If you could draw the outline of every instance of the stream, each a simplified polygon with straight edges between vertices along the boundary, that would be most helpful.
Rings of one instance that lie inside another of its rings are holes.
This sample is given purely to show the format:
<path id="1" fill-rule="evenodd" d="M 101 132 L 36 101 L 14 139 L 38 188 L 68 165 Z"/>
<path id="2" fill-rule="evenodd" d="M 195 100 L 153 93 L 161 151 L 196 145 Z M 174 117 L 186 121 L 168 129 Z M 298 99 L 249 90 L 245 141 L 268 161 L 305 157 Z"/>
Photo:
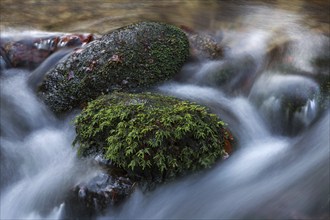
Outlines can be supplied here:
<path id="1" fill-rule="evenodd" d="M 144 193 L 138 189 L 121 205 L 94 217 L 98 220 L 115 219 L 329 219 L 330 191 L 330 145 L 329 137 L 330 123 L 329 98 L 319 99 L 323 91 L 320 85 L 325 79 L 329 80 L 329 62 L 325 68 L 314 65 L 312 61 L 320 57 L 329 57 L 330 46 L 329 35 L 329 16 L 321 14 L 330 7 L 323 8 L 318 18 L 308 4 L 300 6 L 297 1 L 287 5 L 266 4 L 261 1 L 204 1 L 190 1 L 160 1 L 159 7 L 150 1 L 142 1 L 131 7 L 132 1 L 107 1 L 109 10 L 117 11 L 116 16 L 105 18 L 94 17 L 82 20 L 81 26 L 72 21 L 58 29 L 55 22 L 45 31 L 45 21 L 19 27 L 5 19 L 0 37 L 11 36 L 32 35 L 38 32 L 73 31 L 98 31 L 100 35 L 109 21 L 115 21 L 106 27 L 110 30 L 134 20 L 152 19 L 190 26 L 201 32 L 210 33 L 218 39 L 225 48 L 224 58 L 217 60 L 202 59 L 197 62 L 186 64 L 174 79 L 153 88 L 158 92 L 193 101 L 208 107 L 224 121 L 236 139 L 235 149 L 228 159 L 207 170 L 163 185 L 148 193 Z M 0 194 L 0 219 L 80 219 L 67 211 L 66 197 L 73 187 L 98 175 L 101 171 L 97 166 L 90 166 L 90 161 L 77 158 L 76 149 L 72 147 L 75 132 L 72 121 L 76 113 L 57 119 L 38 98 L 28 82 L 33 70 L 1 68 L 0 77 L 0 147 L 1 151 Z M 217 81 L 215 77 L 219 70 L 231 71 L 232 76 L 224 82 Z M 299 103 L 299 108 L 294 111 L 287 106 L 293 103 Z M 101 30 L 94 30 L 91 24 L 99 25 Z M 122 10 L 131 13 L 117 15 Z M 41 70 L 46 72 L 50 66 Z M 316 0 L 315 7 L 320 6 Z"/>

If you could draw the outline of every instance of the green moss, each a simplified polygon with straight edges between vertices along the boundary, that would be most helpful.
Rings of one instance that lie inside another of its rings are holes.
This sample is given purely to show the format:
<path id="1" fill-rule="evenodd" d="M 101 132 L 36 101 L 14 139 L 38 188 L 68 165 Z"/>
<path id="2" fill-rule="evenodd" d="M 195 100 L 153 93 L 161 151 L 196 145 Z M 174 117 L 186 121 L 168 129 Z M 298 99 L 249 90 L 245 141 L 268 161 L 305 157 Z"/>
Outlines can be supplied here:
<path id="1" fill-rule="evenodd" d="M 185 173 L 209 167 L 225 154 L 224 146 L 231 142 L 231 137 L 222 121 L 216 115 L 209 113 L 205 107 L 196 104 L 170 97 L 148 93 L 136 94 L 115 93 L 111 95 L 103 96 L 89 104 L 87 108 L 76 118 L 75 122 L 77 135 L 74 142 L 79 145 L 79 155 L 86 156 L 96 153 L 102 153 L 106 158 L 111 160 L 118 166 L 124 169 L 133 177 L 141 176 L 145 179 L 160 180 L 172 178 Z"/>
<path id="2" fill-rule="evenodd" d="M 142 22 L 118 29 L 105 35 L 100 39 L 90 43 L 81 51 L 77 51 L 71 55 L 68 59 L 56 66 L 53 70 L 48 73 L 46 78 L 39 89 L 40 96 L 45 102 L 54 112 L 58 113 L 70 110 L 98 97 L 99 95 L 116 91 L 133 92 L 142 91 L 157 84 L 172 78 L 180 69 L 189 55 L 189 43 L 187 37 L 181 30 L 174 26 L 166 24 L 153 22 Z"/>

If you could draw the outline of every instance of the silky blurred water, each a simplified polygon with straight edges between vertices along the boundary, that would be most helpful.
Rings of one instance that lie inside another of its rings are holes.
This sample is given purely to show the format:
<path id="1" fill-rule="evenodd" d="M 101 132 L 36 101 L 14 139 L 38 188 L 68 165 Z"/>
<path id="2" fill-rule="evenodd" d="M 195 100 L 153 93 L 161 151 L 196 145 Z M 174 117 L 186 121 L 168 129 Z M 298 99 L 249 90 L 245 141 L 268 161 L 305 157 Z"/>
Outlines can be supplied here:
<path id="1" fill-rule="evenodd" d="M 198 32 L 213 35 L 225 48 L 224 58 L 220 60 L 200 60 L 194 63 L 187 63 L 174 79 L 156 87 L 156 91 L 196 102 L 207 106 L 227 123 L 236 140 L 236 149 L 231 156 L 211 169 L 159 187 L 154 191 L 146 194 L 137 189 L 121 207 L 112 208 L 97 218 L 102 219 L 329 219 L 329 147 L 329 109 L 322 107 L 329 101 L 327 97 L 320 103 L 319 98 L 322 91 L 320 79 L 329 78 L 329 69 L 321 69 L 313 63 L 314 59 L 329 55 L 329 1 L 247 1 L 242 0 L 236 1 L 128 1 L 13 1 L 1 0 L 1 37 L 9 36 L 21 38 L 23 33 L 33 37 L 41 31 L 54 32 L 84 32 L 102 34 L 115 28 L 140 20 L 155 20 L 186 26 Z M 99 169 L 89 166 L 88 162 L 76 158 L 76 153 L 71 144 L 75 134 L 71 122 L 73 115 L 58 120 L 38 99 L 28 82 L 30 71 L 20 69 L 1 70 L 0 78 L 1 88 L 0 123 L 1 170 L 0 177 L 0 219 L 44 219 L 79 218 L 65 213 L 66 197 L 74 186 L 97 175 Z M 225 82 L 217 81 L 217 73 L 229 69 L 233 75 Z M 292 113 L 286 104 L 293 100 L 299 100 L 301 108 Z M 39 68 L 39 76 L 50 67 Z"/>

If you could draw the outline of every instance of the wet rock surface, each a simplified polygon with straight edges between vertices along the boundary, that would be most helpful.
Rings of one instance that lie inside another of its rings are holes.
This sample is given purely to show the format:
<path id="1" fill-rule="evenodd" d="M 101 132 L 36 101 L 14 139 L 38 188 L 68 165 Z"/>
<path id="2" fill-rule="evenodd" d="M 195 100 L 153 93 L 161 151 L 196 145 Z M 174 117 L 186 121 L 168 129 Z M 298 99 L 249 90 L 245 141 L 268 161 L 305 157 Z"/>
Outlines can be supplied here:
<path id="1" fill-rule="evenodd" d="M 102 210 L 109 205 L 117 205 L 127 197 L 131 193 L 133 183 L 127 178 L 123 177 L 118 177 L 112 176 L 106 173 L 101 173 L 88 182 L 80 184 L 74 188 L 73 192 L 77 197 L 85 206 L 98 210 Z"/>
<path id="2" fill-rule="evenodd" d="M 74 52 L 64 61 L 56 65 L 54 69 L 48 72 L 44 81 L 39 88 L 39 95 L 50 108 L 55 113 L 65 112 L 77 107 L 81 107 L 89 101 L 97 97 L 103 93 L 109 93 L 115 90 L 126 91 L 137 91 L 146 89 L 156 84 L 172 78 L 174 74 L 178 73 L 189 55 L 189 44 L 186 36 L 180 29 L 174 26 L 161 23 L 149 22 L 142 22 L 118 29 L 105 35 L 100 39 L 94 41 L 83 48 Z"/>
<path id="3" fill-rule="evenodd" d="M 221 43 L 221 39 L 217 38 L 217 37 L 210 34 L 203 33 L 199 33 L 186 26 L 181 26 L 181 28 L 186 34 L 189 40 L 190 48 L 190 57 L 193 59 L 209 59 L 214 60 L 223 58 L 224 54 L 224 47 Z"/>
<path id="4" fill-rule="evenodd" d="M 123 171 L 114 167 L 109 160 L 104 159 L 100 156 L 96 156 L 94 159 L 94 165 L 101 167 L 101 172 L 97 173 L 94 177 L 78 184 L 72 188 L 65 202 L 66 205 L 64 215 L 63 217 L 79 216 L 82 218 L 91 217 L 104 212 L 111 207 L 116 207 L 121 204 L 130 196 L 134 189 L 135 184 L 127 176 Z"/>
<path id="5" fill-rule="evenodd" d="M 238 93 L 242 92 L 248 94 L 257 75 L 257 65 L 255 59 L 251 56 L 246 54 L 233 58 L 233 57 L 222 59 L 224 60 L 213 61 L 206 63 L 202 66 L 196 75 L 195 79 L 197 79 L 201 85 L 213 86 L 220 88 L 229 93 Z"/>
<path id="6" fill-rule="evenodd" d="M 67 48 L 73 48 L 77 47 L 82 46 L 94 40 L 96 38 L 91 34 L 76 34 L 54 33 L 54 34 L 43 32 L 35 32 L 37 33 L 30 32 L 32 33 L 21 34 L 21 37 L 13 36 L 1 36 L 0 41 L 0 52 L 1 66 L 4 68 L 19 68 L 34 69 L 40 65 L 45 59 L 55 52 Z"/>
<path id="7" fill-rule="evenodd" d="M 321 96 L 317 83 L 313 80 L 297 75 L 286 75 L 270 72 L 260 78 L 252 89 L 250 96 L 250 100 L 255 103 L 268 121 L 269 120 L 273 130 L 278 133 L 288 135 L 295 135 L 299 133 L 314 121 L 320 113 L 320 104 L 318 100 Z M 274 90 L 275 87 L 280 89 Z"/>

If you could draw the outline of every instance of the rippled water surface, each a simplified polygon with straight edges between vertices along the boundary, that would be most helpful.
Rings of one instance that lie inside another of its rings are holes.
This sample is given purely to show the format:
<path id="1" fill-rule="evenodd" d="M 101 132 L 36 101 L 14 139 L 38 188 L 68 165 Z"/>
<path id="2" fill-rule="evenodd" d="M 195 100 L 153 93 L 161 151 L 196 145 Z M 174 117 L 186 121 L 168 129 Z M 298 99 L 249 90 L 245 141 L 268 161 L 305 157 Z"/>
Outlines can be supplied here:
<path id="1" fill-rule="evenodd" d="M 19 37 L 23 34 L 35 36 L 41 31 L 48 32 L 91 33 L 100 35 L 121 26 L 143 20 L 154 20 L 170 23 L 213 36 L 225 49 L 224 59 L 215 60 L 202 59 L 192 63 L 187 63 L 174 79 L 155 88 L 159 92 L 194 101 L 207 106 L 227 123 L 229 128 L 237 139 L 236 151 L 225 161 L 206 171 L 159 187 L 146 195 L 138 189 L 122 206 L 109 210 L 94 218 L 103 219 L 329 219 L 330 183 L 329 132 L 329 96 L 319 99 L 329 87 L 330 5 L 329 1 L 316 0 L 270 1 L 247 0 L 227 1 L 196 0 L 138 1 L 129 0 L 75 1 L 1 0 L 1 36 Z M 63 119 L 56 118 L 36 97 L 34 92 L 28 85 L 27 81 L 31 71 L 20 69 L 2 69 L 0 76 L 0 111 L 1 146 L 0 201 L 0 219 L 44 219 L 79 218 L 65 212 L 65 198 L 75 185 L 94 177 L 101 171 L 97 168 L 88 166 L 87 162 L 78 159 L 71 144 L 75 134 L 71 122 L 73 115 Z M 216 74 L 229 69 L 233 76 L 225 82 L 217 81 Z M 301 104 L 301 109 L 292 112 L 287 106 L 293 100 Z M 324 60 L 321 66 L 314 61 Z"/>

